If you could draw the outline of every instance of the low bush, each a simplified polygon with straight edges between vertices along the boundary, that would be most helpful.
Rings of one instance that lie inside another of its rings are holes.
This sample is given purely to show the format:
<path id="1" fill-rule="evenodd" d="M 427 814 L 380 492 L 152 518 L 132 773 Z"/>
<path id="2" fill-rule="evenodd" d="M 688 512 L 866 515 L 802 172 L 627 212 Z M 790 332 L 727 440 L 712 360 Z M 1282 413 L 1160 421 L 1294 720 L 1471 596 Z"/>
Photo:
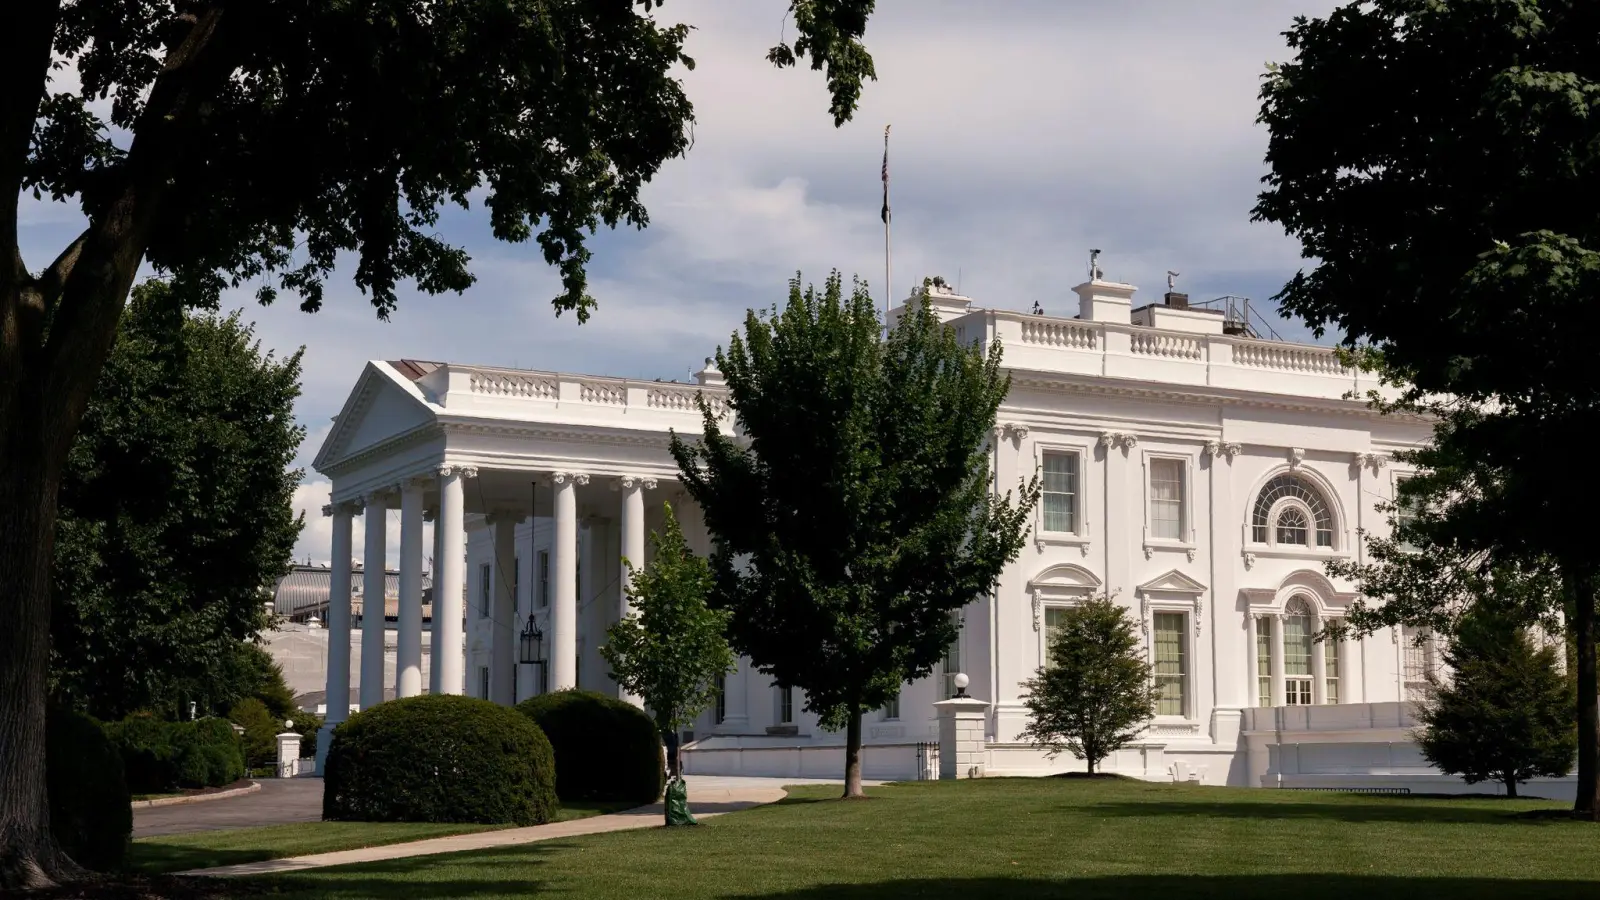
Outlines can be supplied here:
<path id="1" fill-rule="evenodd" d="M 663 746 L 654 723 L 644 711 L 626 702 L 591 691 L 565 690 L 536 696 L 518 705 L 517 710 L 532 719 L 549 738 L 555 757 L 558 795 L 562 801 L 630 801 L 645 805 L 660 799 L 665 780 Z"/>
<path id="2" fill-rule="evenodd" d="M 187 722 L 165 722 L 143 713 L 105 727 L 107 735 L 123 760 L 129 790 L 135 794 L 167 793 L 182 788 L 201 788 L 227 785 L 242 777 L 245 767 L 239 739 L 228 721 L 211 718 Z"/>
<path id="3" fill-rule="evenodd" d="M 46 775 L 52 835 L 67 854 L 79 864 L 94 870 L 111 871 L 120 867 L 128 847 L 132 828 L 130 797 L 121 758 L 99 723 L 85 715 L 54 709 L 48 715 L 46 737 Z"/>
<path id="4" fill-rule="evenodd" d="M 354 715 L 335 729 L 325 762 L 323 816 L 330 820 L 444 822 L 532 825 L 552 821 L 558 810 L 555 762 L 548 739 L 530 719 L 513 710 L 484 700 L 450 695 L 426 695 L 390 701 Z"/>

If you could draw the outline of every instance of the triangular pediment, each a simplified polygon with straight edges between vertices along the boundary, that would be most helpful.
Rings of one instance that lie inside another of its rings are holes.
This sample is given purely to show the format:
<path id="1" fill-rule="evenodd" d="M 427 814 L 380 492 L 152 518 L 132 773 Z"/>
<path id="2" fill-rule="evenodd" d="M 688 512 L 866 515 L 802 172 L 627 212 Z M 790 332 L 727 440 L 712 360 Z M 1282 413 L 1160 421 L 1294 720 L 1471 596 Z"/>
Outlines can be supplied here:
<path id="1" fill-rule="evenodd" d="M 397 375 L 384 364 L 373 362 L 368 364 L 346 402 L 312 465 L 321 473 L 368 449 L 435 422 L 434 412 L 414 385 Z"/>
<path id="2" fill-rule="evenodd" d="M 1206 586 L 1178 570 L 1173 569 L 1139 586 L 1138 591 L 1144 594 L 1157 593 L 1171 593 L 1195 595 L 1203 593 L 1207 590 Z"/>
<path id="3" fill-rule="evenodd" d="M 1029 583 L 1029 591 L 1064 591 L 1080 593 L 1097 591 L 1102 585 L 1102 580 L 1085 568 L 1072 564 L 1059 564 L 1047 568 L 1036 575 Z"/>

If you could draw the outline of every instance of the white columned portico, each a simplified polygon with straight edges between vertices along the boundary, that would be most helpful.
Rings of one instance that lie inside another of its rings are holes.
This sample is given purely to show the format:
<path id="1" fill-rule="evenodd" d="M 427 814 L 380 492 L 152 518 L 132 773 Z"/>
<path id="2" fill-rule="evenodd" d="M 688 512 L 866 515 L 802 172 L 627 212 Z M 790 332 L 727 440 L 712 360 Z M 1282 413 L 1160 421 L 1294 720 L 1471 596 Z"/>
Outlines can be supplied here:
<path id="1" fill-rule="evenodd" d="M 1285 662 L 1283 656 L 1283 616 L 1275 612 L 1269 614 L 1270 628 L 1270 654 L 1271 700 L 1274 707 L 1284 706 L 1286 702 Z"/>
<path id="2" fill-rule="evenodd" d="M 463 630 L 465 573 L 464 480 L 477 475 L 475 467 L 445 465 L 439 467 L 440 509 L 436 528 L 440 531 L 433 611 L 433 670 L 438 673 L 438 694 L 464 694 Z"/>
<path id="3" fill-rule="evenodd" d="M 326 718 L 318 733 L 316 754 L 318 773 L 322 772 L 333 728 L 348 718 L 350 674 L 350 619 L 351 615 L 352 509 L 346 502 L 323 507 L 323 512 L 332 518 L 330 594 L 326 618 L 329 642 L 326 688 Z"/>
<path id="4" fill-rule="evenodd" d="M 397 659 L 395 688 L 396 698 L 419 696 L 422 692 L 421 663 L 423 516 L 423 499 L 424 483 L 413 478 L 400 484 L 401 514 L 399 577 L 399 603 L 397 629 Z"/>
<path id="5" fill-rule="evenodd" d="M 364 516 L 365 536 L 363 560 L 363 608 L 361 648 L 360 709 L 365 710 L 384 702 L 384 663 L 385 659 L 384 642 L 386 605 L 387 491 L 379 490 L 366 494 Z"/>
<path id="6" fill-rule="evenodd" d="M 552 549 L 555 586 L 550 613 L 550 691 L 576 687 L 577 661 L 577 527 L 576 486 L 588 482 L 588 475 L 558 472 L 552 474 L 555 527 Z"/>
<path id="7" fill-rule="evenodd" d="M 621 494 L 620 536 L 621 544 L 619 583 L 619 621 L 632 613 L 628 593 L 633 571 L 643 571 L 646 559 L 644 491 L 655 488 L 655 480 L 625 476 L 617 480 L 617 486 Z M 643 699 L 619 688 L 619 698 L 638 706 L 643 707 Z"/>
<path id="8" fill-rule="evenodd" d="M 516 619 L 515 575 L 517 566 L 515 536 L 515 529 L 521 518 L 520 513 L 496 512 L 487 518 L 492 530 L 494 561 L 493 580 L 494 590 L 491 616 L 490 701 L 508 706 L 515 702 L 517 661 L 515 653 Z"/>

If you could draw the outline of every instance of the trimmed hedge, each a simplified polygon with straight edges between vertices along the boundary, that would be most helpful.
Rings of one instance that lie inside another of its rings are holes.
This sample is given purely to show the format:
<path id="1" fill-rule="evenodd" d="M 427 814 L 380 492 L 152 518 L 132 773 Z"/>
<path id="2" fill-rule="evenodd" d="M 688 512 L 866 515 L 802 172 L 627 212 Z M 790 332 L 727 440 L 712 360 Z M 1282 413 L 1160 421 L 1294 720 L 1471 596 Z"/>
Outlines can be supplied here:
<path id="1" fill-rule="evenodd" d="M 550 740 L 555 756 L 558 795 L 564 802 L 587 801 L 632 801 L 643 805 L 659 801 L 665 783 L 663 745 L 652 718 L 642 710 L 627 702 L 590 691 L 570 689 L 539 695 L 519 704 L 516 709 L 533 720 Z"/>
<path id="2" fill-rule="evenodd" d="M 484 700 L 452 695 L 426 695 L 390 701 L 352 716 L 334 730 L 326 761 L 323 795 L 323 817 L 330 820 L 448 822 L 530 825 L 552 821 L 560 808 L 555 789 L 555 763 L 549 741 L 536 725 L 516 711 Z"/>
<path id="3" fill-rule="evenodd" d="M 228 721 L 215 718 L 186 722 L 166 722 L 147 715 L 135 715 L 121 722 L 105 725 L 106 734 L 121 756 L 125 767 L 128 787 L 133 794 L 164 793 L 183 788 L 219 787 L 232 783 L 244 777 L 245 767 L 239 739 Z"/>
<path id="4" fill-rule="evenodd" d="M 47 719 L 46 744 L 46 774 L 52 834 L 65 852 L 80 865 L 99 871 L 111 871 L 120 868 L 127 850 L 132 829 L 130 798 L 121 757 L 98 722 L 83 714 L 62 710 L 50 710 Z"/>

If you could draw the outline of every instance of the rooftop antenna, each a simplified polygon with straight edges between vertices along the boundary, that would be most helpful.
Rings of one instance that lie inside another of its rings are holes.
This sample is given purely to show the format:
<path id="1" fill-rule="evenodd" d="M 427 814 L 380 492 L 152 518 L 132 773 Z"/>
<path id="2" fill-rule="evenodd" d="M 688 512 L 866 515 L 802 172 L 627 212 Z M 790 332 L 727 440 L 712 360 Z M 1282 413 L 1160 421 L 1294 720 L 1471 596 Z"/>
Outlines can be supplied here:
<path id="1" fill-rule="evenodd" d="M 1103 273 L 1096 262 L 1102 251 L 1099 249 L 1090 249 L 1089 273 L 1090 281 L 1099 281 Z"/>
<path id="2" fill-rule="evenodd" d="M 1167 282 L 1168 292 L 1174 292 L 1176 280 L 1181 273 L 1171 270 L 1167 270 Z"/>

